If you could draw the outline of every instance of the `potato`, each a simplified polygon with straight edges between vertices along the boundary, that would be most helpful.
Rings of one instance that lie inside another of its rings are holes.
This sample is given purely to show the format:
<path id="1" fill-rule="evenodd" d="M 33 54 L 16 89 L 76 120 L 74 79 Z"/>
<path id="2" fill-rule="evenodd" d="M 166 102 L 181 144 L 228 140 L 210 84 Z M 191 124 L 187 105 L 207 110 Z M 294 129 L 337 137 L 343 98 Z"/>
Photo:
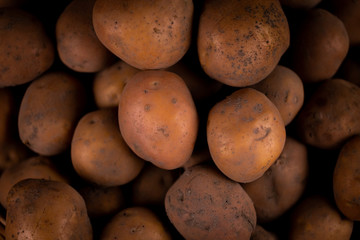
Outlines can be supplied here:
<path id="1" fill-rule="evenodd" d="M 349 37 L 350 45 L 352 46 L 360 44 L 360 29 L 359 25 L 360 21 L 360 2 L 356 0 L 331 0 L 331 12 L 339 18 L 344 24 L 347 31 Z"/>
<path id="2" fill-rule="evenodd" d="M 304 87 L 302 81 L 296 73 L 289 68 L 284 66 L 278 65 L 270 75 L 263 80 L 257 84 L 250 86 L 253 88 L 265 94 L 275 105 L 278 109 L 283 119 L 285 126 L 287 126 L 295 117 L 301 108 L 303 104 L 304 100 Z"/>
<path id="3" fill-rule="evenodd" d="M 124 88 L 119 104 L 118 111 L 118 119 L 121 133 L 125 141 L 132 150 L 140 157 L 145 160 L 153 163 L 157 167 L 169 170 L 181 167 L 190 157 L 193 151 L 198 131 L 198 117 L 196 108 L 189 90 L 181 77 L 174 73 L 162 70 L 144 70 L 134 75 L 133 77 Z"/>
<path id="4" fill-rule="evenodd" d="M 0 145 L 0 173 L 1 173 L 8 168 L 34 155 L 35 155 L 28 147 L 21 142 L 21 140 L 16 138 L 17 139 L 10 139 L 5 143 Z"/>
<path id="5" fill-rule="evenodd" d="M 199 164 L 212 161 L 211 155 L 209 150 L 207 146 L 205 147 L 199 147 L 195 148 L 193 153 L 190 158 L 182 167 L 184 169 L 186 169 Z"/>
<path id="6" fill-rule="evenodd" d="M 291 137 L 287 137 L 284 148 L 280 156 L 265 173 L 262 177 L 252 182 L 242 185 L 244 189 L 253 201 L 257 214 L 257 218 L 259 223 L 270 222 L 277 219 L 292 207 L 293 207 L 303 194 L 306 188 L 309 170 L 307 155 L 307 149 L 305 145 Z"/>
<path id="7" fill-rule="evenodd" d="M 121 60 L 104 69 L 99 72 L 94 76 L 93 85 L 93 91 L 95 103 L 98 108 L 118 107 L 120 97 L 124 87 L 134 74 L 141 71 L 129 65 L 125 62 Z"/>
<path id="8" fill-rule="evenodd" d="M 342 216 L 338 210 L 329 200 L 322 196 L 314 195 L 315 196 L 310 196 L 301 201 L 292 212 L 290 231 L 288 240 L 318 240 L 343 240 L 350 239 L 353 228 L 353 221 L 342 217 Z"/>
<path id="9" fill-rule="evenodd" d="M 6 223 L 5 234 L 6 239 L 57 239 L 92 240 L 92 227 L 87 212 L 85 202 L 79 193 L 69 185 L 63 182 L 58 182 L 49 180 L 33 179 L 27 179 L 19 182 L 12 187 L 9 193 L 7 201 Z"/>
<path id="10" fill-rule="evenodd" d="M 253 240 L 276 240 L 278 239 L 276 235 L 273 233 L 268 231 L 261 226 L 260 225 L 256 225 L 255 229 L 250 239 Z"/>
<path id="11" fill-rule="evenodd" d="M 316 7 L 322 0 L 280 0 L 280 3 L 284 6 L 285 6 L 296 9 L 308 9 Z"/>
<path id="12" fill-rule="evenodd" d="M 151 163 L 147 163 L 142 171 L 134 180 L 131 184 L 131 200 L 132 204 L 140 206 L 163 206 L 166 193 L 172 184 L 174 183 L 178 176 L 177 172 L 163 169 L 157 167 Z"/>
<path id="13" fill-rule="evenodd" d="M 106 187 L 101 186 L 97 185 L 91 185 L 89 184 L 79 188 L 79 192 L 84 199 L 87 208 L 87 212 L 90 218 L 94 221 L 100 219 L 107 219 L 112 217 L 122 209 L 125 207 L 125 196 L 124 192 L 120 186 Z"/>
<path id="14" fill-rule="evenodd" d="M 229 96 L 215 104 L 211 109 L 208 116 L 207 131 L 207 136 L 208 144 L 211 156 L 217 167 L 228 177 L 235 181 L 244 183 L 253 181 L 261 177 L 265 172 L 276 160 L 280 155 L 284 147 L 286 136 L 285 126 L 279 111 L 276 107 L 263 93 L 251 88 L 243 88 L 235 91 Z"/>
<path id="15" fill-rule="evenodd" d="M 38 77 L 52 66 L 55 58 L 55 49 L 52 41 L 45 30 L 41 21 L 34 15 L 26 11 L 19 8 L 0 8 L 0 33 L 1 37 L 0 42 L 0 87 L 13 86 L 27 83 Z"/>
<path id="16" fill-rule="evenodd" d="M 86 102 L 86 94 L 84 86 L 82 82 L 69 73 L 60 71 L 48 72 L 32 82 L 27 88 L 20 105 L 18 120 L 18 126 L 20 138 L 25 145 L 38 154 L 46 156 L 51 156 L 61 153 L 70 148 L 72 138 L 74 130 L 78 121 L 83 114 Z"/>
<path id="17" fill-rule="evenodd" d="M 193 14 L 193 4 L 191 0 L 175 0 L 171 1 L 163 0 L 150 1 L 144 0 L 123 0 L 119 1 L 111 0 L 97 0 L 93 10 L 93 23 L 95 31 L 99 39 L 110 51 L 133 67 L 140 69 L 162 69 L 171 66 L 180 60 L 185 54 L 190 46 Z"/>
<path id="18" fill-rule="evenodd" d="M 225 239 L 229 240 L 236 239 L 249 239 L 256 226 L 256 212 L 252 201 L 243 189 L 240 184 L 233 181 L 223 175 L 215 166 L 209 165 L 198 165 L 186 170 L 169 189 L 166 195 L 165 202 L 165 208 L 168 218 L 183 237 L 188 240 L 209 239 Z"/>
<path id="19" fill-rule="evenodd" d="M 349 37 L 343 22 L 337 17 L 327 10 L 319 8 L 314 8 L 309 10 L 302 20 L 301 19 L 297 29 L 294 29 L 290 54 L 289 64 L 291 69 L 295 71 L 303 81 L 305 83 L 313 83 L 325 80 L 333 77 L 338 70 L 341 64 L 347 55 L 349 48 Z"/>
<path id="20" fill-rule="evenodd" d="M 0 181 L 0 202 L 4 208 L 7 208 L 7 199 L 8 193 L 13 186 L 18 182 L 22 180 L 31 178 L 34 179 L 44 179 L 56 181 L 61 181 L 67 183 L 71 182 L 57 167 L 48 157 L 40 156 L 32 156 L 32 157 L 22 160 L 8 168 L 1 174 Z"/>
<path id="21" fill-rule="evenodd" d="M 360 127 L 357 120 L 360 118 L 360 88 L 355 84 L 342 79 L 329 79 L 322 82 L 314 91 L 298 114 L 295 125 L 296 125 L 296 132 L 301 141 L 312 146 L 323 149 L 333 149 L 338 148 L 347 139 L 352 136 L 360 133 Z"/>
<path id="22" fill-rule="evenodd" d="M 74 169 L 82 178 L 102 186 L 114 186 L 126 184 L 133 180 L 140 172 L 144 164 L 144 160 L 135 155 L 129 148 L 123 138 L 120 132 L 117 117 L 117 108 L 103 109 L 91 111 L 83 116 L 79 121 L 74 132 L 71 144 L 71 158 Z"/>
<path id="23" fill-rule="evenodd" d="M 210 77 L 230 86 L 243 87 L 255 84 L 263 79 L 272 72 L 289 46 L 290 34 L 287 19 L 278 0 L 245 0 L 241 1 L 231 0 L 206 0 L 199 20 L 197 43 L 199 56 L 199 60 L 203 69 Z"/>
<path id="24" fill-rule="evenodd" d="M 60 15 L 56 23 L 56 33 L 57 51 L 62 62 L 69 68 L 75 71 L 88 73 L 97 72 L 108 66 L 115 61 L 115 56 L 100 42 L 95 33 L 92 22 L 92 12 L 95 0 L 72 0 Z"/>
<path id="25" fill-rule="evenodd" d="M 333 187 L 334 197 L 336 204 L 339 209 L 345 216 L 351 220 L 356 221 L 360 221 L 360 203 L 359 199 L 360 185 L 360 180 L 359 176 L 360 172 L 360 161 L 359 157 L 360 145 L 360 136 L 358 134 L 352 138 L 346 141 L 345 145 L 341 149 L 334 169 L 333 180 Z"/>
<path id="26" fill-rule="evenodd" d="M 153 240 L 170 240 L 171 238 L 170 234 L 167 231 L 161 219 L 151 210 L 147 208 L 143 207 L 138 207 L 129 207 L 124 209 L 111 219 L 109 223 L 105 227 L 101 236 L 101 240 L 123 239 L 130 240 L 142 239 Z"/>

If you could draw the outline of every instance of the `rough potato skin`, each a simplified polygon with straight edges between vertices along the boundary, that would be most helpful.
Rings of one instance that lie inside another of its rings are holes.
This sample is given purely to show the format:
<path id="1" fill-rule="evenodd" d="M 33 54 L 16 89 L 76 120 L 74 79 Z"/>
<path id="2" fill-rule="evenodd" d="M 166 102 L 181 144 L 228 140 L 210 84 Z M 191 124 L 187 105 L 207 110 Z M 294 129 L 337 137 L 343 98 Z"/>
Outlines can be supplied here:
<path id="1" fill-rule="evenodd" d="M 78 192 L 68 184 L 49 180 L 31 179 L 27 179 L 19 182 L 10 190 L 8 197 L 8 207 L 6 215 L 6 220 L 5 237 L 10 240 L 15 239 L 53 239 L 66 240 L 70 239 L 75 240 L 93 240 L 92 227 L 87 212 L 84 200 Z"/>
<path id="2" fill-rule="evenodd" d="M 18 125 L 20 140 L 33 151 L 41 155 L 48 156 L 59 154 L 70 147 L 73 133 L 77 123 L 84 111 L 86 100 L 86 94 L 84 86 L 80 81 L 70 74 L 65 72 L 48 72 L 32 82 L 27 88 L 21 102 L 18 119 Z"/>
<path id="3" fill-rule="evenodd" d="M 195 105 L 190 92 L 183 80 L 177 74 L 161 70 L 146 70 L 135 74 L 125 87 L 121 96 L 118 109 L 118 119 L 121 133 L 125 141 L 134 152 L 143 159 L 151 162 L 158 167 L 169 170 L 181 167 L 190 157 L 194 148 L 198 130 L 198 117 Z"/>
<path id="4" fill-rule="evenodd" d="M 267 169 L 273 164 L 280 155 L 283 149 L 285 143 L 286 135 L 285 125 L 279 112 L 275 105 L 262 93 L 252 88 L 243 88 L 237 90 L 223 100 L 214 105 L 210 111 L 208 116 L 207 129 L 207 139 L 210 152 L 213 160 L 217 166 L 225 175 L 234 180 L 240 182 L 250 182 L 255 180 L 262 176 Z"/>
<path id="5" fill-rule="evenodd" d="M 312 195 L 304 199 L 298 204 L 291 214 L 291 222 L 288 240 L 349 240 L 351 236 L 353 228 L 353 221 L 343 217 L 336 207 L 327 199 L 324 196 Z"/>
<path id="6" fill-rule="evenodd" d="M 192 0 L 158 0 L 154 1 L 142 0 L 97 0 L 93 10 L 93 22 L 95 31 L 100 41 L 112 52 L 121 59 L 136 68 L 141 69 L 162 69 L 171 66 L 180 60 L 185 55 L 190 45 L 191 39 L 192 21 L 194 8 Z"/>
<path id="7" fill-rule="evenodd" d="M 359 160 L 360 152 L 360 136 L 357 135 L 352 138 L 350 138 L 342 148 L 336 163 L 333 176 L 333 189 L 335 201 L 337 206 L 344 215 L 348 218 L 354 221 L 360 221 L 360 202 L 359 198 L 360 186 L 360 158 Z"/>
<path id="8" fill-rule="evenodd" d="M 38 77 L 52 66 L 55 56 L 55 49 L 53 43 L 47 34 L 40 20 L 31 14 L 19 8 L 1 8 L 0 13 L 0 87 L 13 86 L 24 84 L 33 80 Z"/>
<path id="9" fill-rule="evenodd" d="M 322 82 L 309 98 L 299 113 L 296 120 L 296 126 L 297 134 L 304 143 L 323 149 L 332 149 L 337 148 L 347 139 L 352 136 L 360 133 L 360 127 L 358 123 L 360 115 L 360 88 L 355 84 L 342 79 L 330 79 Z"/>
<path id="10" fill-rule="evenodd" d="M 223 83 L 231 86 L 242 87 L 248 86 L 256 83 L 260 81 L 270 74 L 278 63 L 281 57 L 288 48 L 290 43 L 290 34 L 287 19 L 278 0 L 244 0 L 240 1 L 234 0 L 205 0 L 203 11 L 200 16 L 197 43 L 200 63 L 205 72 L 211 77 Z"/>
<path id="11" fill-rule="evenodd" d="M 187 169 L 185 171 L 170 188 L 167 193 L 165 199 L 165 208 L 167 215 L 172 223 L 175 227 L 185 239 L 190 240 L 206 239 L 210 240 L 214 239 L 225 239 L 229 240 L 236 239 L 249 239 L 256 225 L 256 213 L 252 201 L 243 189 L 240 184 L 229 179 L 222 174 L 215 166 L 205 165 L 198 165 Z"/>

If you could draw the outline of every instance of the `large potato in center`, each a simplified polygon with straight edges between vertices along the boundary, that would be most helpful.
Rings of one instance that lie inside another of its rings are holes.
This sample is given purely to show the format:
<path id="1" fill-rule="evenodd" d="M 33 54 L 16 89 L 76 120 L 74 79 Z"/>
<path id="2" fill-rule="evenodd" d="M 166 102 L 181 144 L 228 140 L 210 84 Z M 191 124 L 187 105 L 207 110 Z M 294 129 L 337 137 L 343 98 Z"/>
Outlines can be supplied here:
<path id="1" fill-rule="evenodd" d="M 276 107 L 263 93 L 251 88 L 244 88 L 236 91 L 225 99 L 217 103 L 209 112 L 207 130 L 207 137 L 210 153 L 216 165 L 225 175 L 234 180 L 240 182 L 251 182 L 262 176 L 267 169 L 273 164 L 280 155 L 284 147 L 286 136 L 285 126 L 279 111 Z"/>
<path id="2" fill-rule="evenodd" d="M 118 117 L 120 130 L 125 141 L 134 152 L 143 159 L 151 162 L 158 167 L 165 169 L 174 169 L 182 166 L 191 156 L 197 136 L 198 124 L 198 117 L 195 105 L 189 90 L 181 77 L 174 73 L 157 70 L 150 70 L 146 71 L 142 71 L 134 75 L 124 88 L 119 102 Z"/>

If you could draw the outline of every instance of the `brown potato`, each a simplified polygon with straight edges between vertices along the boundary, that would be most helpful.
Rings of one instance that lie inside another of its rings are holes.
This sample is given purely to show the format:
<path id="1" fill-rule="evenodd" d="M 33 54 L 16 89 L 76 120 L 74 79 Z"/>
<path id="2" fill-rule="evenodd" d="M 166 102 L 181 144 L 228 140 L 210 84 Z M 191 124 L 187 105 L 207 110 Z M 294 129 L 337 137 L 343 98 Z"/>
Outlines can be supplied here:
<path id="1" fill-rule="evenodd" d="M 78 190 L 81 195 L 84 199 L 87 208 L 87 212 L 91 220 L 103 219 L 105 218 L 107 219 L 112 217 L 122 209 L 125 207 L 125 196 L 124 192 L 120 186 L 106 187 L 95 185 L 87 185 L 82 187 Z"/>
<path id="2" fill-rule="evenodd" d="M 280 155 L 284 147 L 286 136 L 285 126 L 279 111 L 276 107 L 263 93 L 251 88 L 243 88 L 237 90 L 230 95 L 213 106 L 208 115 L 207 132 L 207 137 L 209 149 L 213 160 L 217 166 L 225 175 L 234 180 L 240 182 L 251 182 L 261 177 L 264 173 L 276 160 Z"/>
<path id="3" fill-rule="evenodd" d="M 339 209 L 345 216 L 351 220 L 356 221 L 360 221 L 360 202 L 359 198 L 360 186 L 360 136 L 358 134 L 352 138 L 348 140 L 342 148 L 338 157 L 334 171 L 333 178 L 333 187 L 334 197 L 336 204 Z"/>
<path id="4" fill-rule="evenodd" d="M 250 86 L 255 89 L 264 93 L 275 105 L 278 109 L 283 119 L 285 126 L 287 126 L 295 117 L 301 108 L 303 104 L 304 100 L 304 89 L 303 82 L 295 72 L 288 68 L 280 65 L 278 65 L 270 75 L 256 85 Z"/>
<path id="5" fill-rule="evenodd" d="M 69 184 L 69 179 L 59 171 L 54 163 L 49 158 L 41 156 L 33 156 L 17 163 L 12 166 L 8 168 L 1 174 L 0 181 L 0 202 L 4 208 L 7 208 L 7 200 L 8 193 L 13 186 L 18 182 L 22 180 L 31 178 L 34 179 L 44 179 L 56 181 L 61 181 Z"/>
<path id="6" fill-rule="evenodd" d="M 278 218 L 291 208 L 300 199 L 306 188 L 309 170 L 307 155 L 307 149 L 305 145 L 291 137 L 287 137 L 283 151 L 280 156 L 265 173 L 262 177 L 252 182 L 243 185 L 244 189 L 252 200 L 253 200 L 257 215 L 258 222 L 262 223 L 272 221 Z"/>
<path id="7" fill-rule="evenodd" d="M 321 196 L 309 196 L 300 202 L 292 212 L 291 225 L 289 231 L 290 231 L 288 240 L 349 240 L 351 236 L 353 228 L 353 222 L 346 218 L 343 218 L 341 214 L 336 207 L 331 204 L 329 200 Z"/>
<path id="8" fill-rule="evenodd" d="M 150 1 L 144 0 L 124 0 L 120 1 L 110 0 L 97 0 L 93 10 L 93 23 L 95 31 L 100 41 L 112 52 L 121 59 L 136 68 L 141 69 L 162 69 L 171 66 L 180 60 L 185 54 L 190 46 L 193 14 L 193 4 L 191 0 L 175 0 L 171 1 L 163 0 Z"/>
<path id="9" fill-rule="evenodd" d="M 291 69 L 293 69 L 305 83 L 312 83 L 322 81 L 333 77 L 338 70 L 341 64 L 347 55 L 349 48 L 349 38 L 345 27 L 342 21 L 337 17 L 325 9 L 318 8 L 314 8 L 309 10 L 296 29 L 294 29 L 294 35 L 291 47 L 290 61 Z"/>
<path id="10" fill-rule="evenodd" d="M 84 115 L 79 121 L 74 132 L 71 144 L 71 158 L 74 169 L 81 177 L 91 182 L 104 186 L 114 186 L 126 184 L 133 180 L 140 172 L 144 164 L 144 160 L 140 158 L 131 151 L 120 133 L 117 117 L 117 108 L 105 109 L 95 110 Z"/>
<path id="11" fill-rule="evenodd" d="M 332 5 L 331 12 L 339 18 L 344 24 L 346 28 L 347 32 L 349 36 L 350 45 L 354 46 L 360 44 L 360 29 L 359 25 L 360 21 L 360 2 L 356 0 L 332 0 L 330 1 Z"/>
<path id="12" fill-rule="evenodd" d="M 160 70 L 146 70 L 135 74 L 125 87 L 121 96 L 118 111 L 118 117 L 120 129 L 125 141 L 134 152 L 143 159 L 151 162 L 158 167 L 169 170 L 181 167 L 190 157 L 194 148 L 198 130 L 198 117 L 195 105 L 190 92 L 182 78 L 176 74 L 171 72 Z"/>
<path id="13" fill-rule="evenodd" d="M 134 74 L 141 70 L 135 68 L 131 66 L 125 62 L 121 60 L 104 69 L 99 72 L 94 76 L 93 85 L 93 91 L 95 103 L 99 108 L 118 107 L 119 101 L 122 91 L 124 87 Z"/>
<path id="14" fill-rule="evenodd" d="M 168 190 L 176 180 L 178 176 L 177 172 L 163 169 L 157 167 L 151 163 L 147 163 L 142 172 L 134 180 L 131 184 L 131 200 L 132 204 L 142 206 L 162 206 L 164 203 L 165 196 Z"/>
<path id="15" fill-rule="evenodd" d="M 199 29 L 197 39 L 197 43 L 200 63 L 204 71 L 211 77 L 227 85 L 239 87 L 243 87 L 255 84 L 263 79 L 272 72 L 282 56 L 289 46 L 290 40 L 290 34 L 287 19 L 278 0 L 245 0 L 241 1 L 231 0 L 207 0 L 204 4 L 203 10 L 199 20 Z"/>
<path id="16" fill-rule="evenodd" d="M 7 204 L 5 236 L 7 240 L 16 239 L 62 239 L 85 240 L 89 240 L 93 239 L 92 228 L 87 212 L 85 203 L 82 197 L 76 190 L 66 183 L 48 180 L 34 179 L 27 179 L 19 182 L 12 187 L 8 195 Z"/>
<path id="17" fill-rule="evenodd" d="M 33 80 L 38 77 L 52 66 L 55 58 L 55 52 L 54 45 L 44 28 L 42 22 L 35 16 L 30 13 L 19 8 L 1 8 L 0 11 L 0 73 L 0 87 L 13 86 L 24 84 Z"/>
<path id="18" fill-rule="evenodd" d="M 59 154 L 66 150 L 70 147 L 74 130 L 78 121 L 83 113 L 86 102 L 86 94 L 84 86 L 81 81 L 70 74 L 65 72 L 48 72 L 32 82 L 27 88 L 20 105 L 18 120 L 18 127 L 20 138 L 25 145 L 38 154 L 48 156 Z"/>
<path id="19" fill-rule="evenodd" d="M 27 146 L 22 143 L 21 140 L 16 138 L 17 139 L 8 139 L 5 143 L 0 145 L 0 173 L 1 173 L 6 169 L 36 154 L 30 150 Z"/>
<path id="20" fill-rule="evenodd" d="M 100 42 L 95 33 L 92 22 L 92 12 L 95 0 L 72 0 L 67 6 L 57 19 L 56 26 L 56 31 L 57 51 L 62 62 L 69 68 L 75 71 L 88 73 L 97 72 L 101 70 L 115 61 L 115 56 Z"/>
<path id="21" fill-rule="evenodd" d="M 240 184 L 231 180 L 223 175 L 215 166 L 203 165 L 198 165 L 186 170 L 169 189 L 166 195 L 165 202 L 165 208 L 168 218 L 183 237 L 188 240 L 209 239 L 225 239 L 229 240 L 236 239 L 249 239 L 256 226 L 256 212 L 252 201 L 243 189 Z"/>
<path id="22" fill-rule="evenodd" d="M 167 231 L 162 221 L 153 211 L 148 208 L 142 207 L 129 207 L 124 209 L 111 219 L 109 223 L 105 227 L 102 234 L 100 239 L 103 240 L 123 239 L 130 240 L 144 239 L 151 240 L 170 240 L 171 238 L 170 234 Z"/>
<path id="23" fill-rule="evenodd" d="M 360 133 L 360 126 L 358 123 L 360 116 L 360 89 L 357 85 L 342 79 L 330 79 L 322 82 L 314 91 L 298 114 L 296 121 L 296 128 L 297 134 L 304 143 L 318 148 L 327 149 L 332 149 L 337 148 L 347 139 L 352 136 Z"/>

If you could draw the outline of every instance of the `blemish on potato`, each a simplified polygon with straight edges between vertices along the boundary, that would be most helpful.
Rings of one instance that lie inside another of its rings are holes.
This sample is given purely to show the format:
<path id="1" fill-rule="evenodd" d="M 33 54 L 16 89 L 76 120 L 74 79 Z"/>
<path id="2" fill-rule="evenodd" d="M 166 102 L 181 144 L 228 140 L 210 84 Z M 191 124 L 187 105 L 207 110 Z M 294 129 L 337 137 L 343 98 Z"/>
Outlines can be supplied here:
<path id="1" fill-rule="evenodd" d="M 151 108 L 151 105 L 150 104 L 146 104 L 144 107 L 144 111 L 147 112 L 149 112 Z"/>

